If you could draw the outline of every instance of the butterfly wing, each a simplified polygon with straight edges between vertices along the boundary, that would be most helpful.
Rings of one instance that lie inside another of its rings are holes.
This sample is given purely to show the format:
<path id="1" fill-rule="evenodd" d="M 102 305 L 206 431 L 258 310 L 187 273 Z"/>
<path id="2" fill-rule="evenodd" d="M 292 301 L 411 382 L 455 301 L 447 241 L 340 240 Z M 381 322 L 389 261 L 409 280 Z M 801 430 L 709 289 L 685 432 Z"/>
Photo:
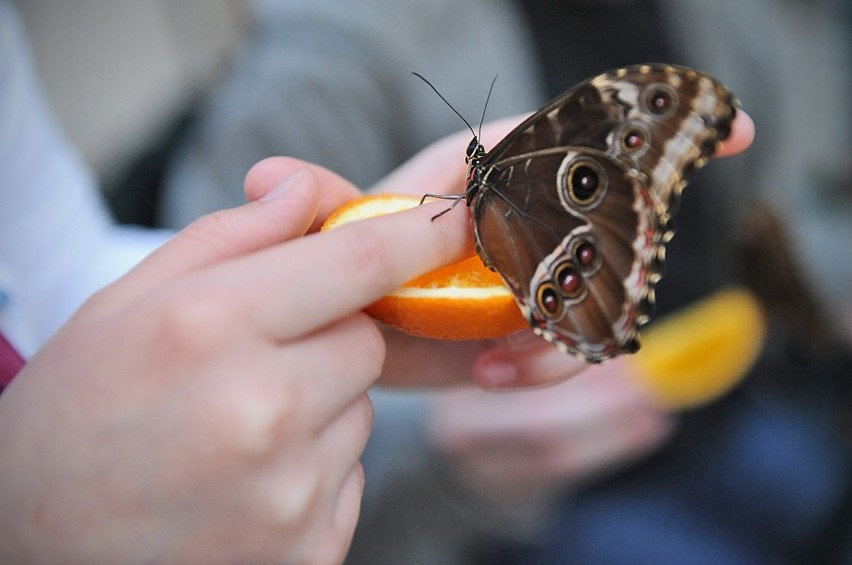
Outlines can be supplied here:
<path id="1" fill-rule="evenodd" d="M 648 190 L 637 181 L 623 164 L 602 152 L 584 148 L 569 147 L 545 150 L 503 163 L 499 177 L 495 178 L 495 188 L 481 194 L 474 205 L 477 245 L 481 256 L 500 273 L 535 331 L 564 349 L 592 361 L 601 361 L 626 350 L 635 350 L 637 328 L 646 315 L 645 300 L 656 275 L 654 265 L 661 238 Z M 592 174 L 596 187 L 582 188 Z"/>
<path id="2" fill-rule="evenodd" d="M 589 83 L 599 90 L 602 99 L 623 107 L 623 118 L 607 136 L 608 152 L 642 174 L 644 183 L 650 187 L 660 202 L 658 212 L 661 216 L 673 214 L 680 194 L 694 174 L 729 136 L 739 103 L 731 92 L 717 80 L 693 69 L 662 65 L 646 65 L 621 70 L 592 79 Z"/>
<path id="3" fill-rule="evenodd" d="M 639 65 L 608 72 L 576 86 L 527 119 L 476 164 L 478 186 L 473 208 L 478 249 L 484 261 L 502 275 L 534 329 L 552 342 L 593 362 L 638 348 L 637 328 L 646 322 L 654 301 L 653 288 L 661 275 L 664 243 L 671 237 L 670 220 L 677 198 L 689 178 L 728 135 L 738 106 L 732 94 L 716 80 L 689 68 L 664 65 Z"/>
<path id="4" fill-rule="evenodd" d="M 492 167 L 501 161 L 549 147 L 583 146 L 603 151 L 620 160 L 646 177 L 643 182 L 651 187 L 660 202 L 660 211 L 665 212 L 696 170 L 705 164 L 707 159 L 729 135 L 739 102 L 725 86 L 714 78 L 687 67 L 661 64 L 625 66 L 583 82 L 556 98 L 522 123 L 490 151 L 482 166 Z"/>

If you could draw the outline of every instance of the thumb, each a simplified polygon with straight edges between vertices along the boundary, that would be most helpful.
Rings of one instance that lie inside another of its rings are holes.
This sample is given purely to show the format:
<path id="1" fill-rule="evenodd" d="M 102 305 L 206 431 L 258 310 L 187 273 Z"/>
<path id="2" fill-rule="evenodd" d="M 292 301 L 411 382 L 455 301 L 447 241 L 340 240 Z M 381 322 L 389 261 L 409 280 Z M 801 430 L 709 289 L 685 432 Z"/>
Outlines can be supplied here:
<path id="1" fill-rule="evenodd" d="M 309 168 L 300 168 L 292 173 L 260 199 L 232 209 L 220 211 L 204 216 L 192 223 L 130 271 L 111 292 L 123 293 L 123 298 L 128 299 L 184 274 L 268 247 L 303 235 L 310 226 L 318 210 L 320 191 L 317 176 Z"/>

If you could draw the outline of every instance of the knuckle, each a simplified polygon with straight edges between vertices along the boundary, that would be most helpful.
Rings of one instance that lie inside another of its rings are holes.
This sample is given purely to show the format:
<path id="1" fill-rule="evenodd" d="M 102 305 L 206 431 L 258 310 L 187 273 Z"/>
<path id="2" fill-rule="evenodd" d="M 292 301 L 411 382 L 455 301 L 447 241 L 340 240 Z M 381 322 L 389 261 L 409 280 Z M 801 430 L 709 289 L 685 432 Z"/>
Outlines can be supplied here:
<path id="1" fill-rule="evenodd" d="M 193 360 L 200 360 L 217 351 L 224 351 L 229 342 L 233 337 L 234 328 L 245 327 L 243 323 L 246 313 L 243 302 L 232 293 L 228 293 L 216 288 L 199 288 L 197 284 L 191 291 L 172 292 L 148 305 L 151 316 L 147 317 L 153 325 L 154 336 L 161 347 L 175 357 Z"/>
<path id="2" fill-rule="evenodd" d="M 297 532 L 308 525 L 319 504 L 322 494 L 322 485 L 318 474 L 295 464 L 290 471 L 276 477 L 274 488 L 266 489 L 260 502 L 267 521 L 273 530 L 283 533 L 290 533 Z"/>
<path id="3" fill-rule="evenodd" d="M 371 432 L 375 419 L 375 412 L 373 404 L 367 394 L 363 394 L 356 402 L 356 414 L 354 426 L 354 430 L 357 436 L 362 439 L 365 444 Z"/>
<path id="4" fill-rule="evenodd" d="M 210 410 L 210 416 L 226 451 L 242 459 L 265 461 L 274 456 L 285 430 L 291 430 L 297 427 L 298 422 L 294 415 L 299 401 L 291 394 L 281 394 L 280 386 L 275 389 L 238 383 L 236 386 L 222 388 L 221 400 L 218 410 Z"/>
<path id="5" fill-rule="evenodd" d="M 385 339 L 377 324 L 370 317 L 363 313 L 359 313 L 354 316 L 354 323 L 358 325 L 358 337 L 357 341 L 359 350 L 368 365 L 366 368 L 370 375 L 378 376 L 382 370 L 387 351 Z"/>
<path id="6" fill-rule="evenodd" d="M 331 339 L 334 340 L 334 349 L 337 354 L 329 367 L 333 367 L 337 371 L 344 370 L 349 371 L 351 375 L 378 377 L 382 371 L 386 354 L 386 344 L 384 336 L 375 321 L 362 312 L 357 312 L 342 319 L 327 328 Z"/>
<path id="7" fill-rule="evenodd" d="M 191 223 L 183 229 L 180 235 L 182 238 L 190 239 L 207 247 L 215 248 L 220 246 L 222 242 L 228 241 L 228 235 L 234 231 L 230 219 L 230 215 L 228 210 L 221 210 L 210 213 L 199 218 Z"/>
<path id="8" fill-rule="evenodd" d="M 110 312 L 115 308 L 116 304 L 112 297 L 115 292 L 112 286 L 107 286 L 95 292 L 84 301 L 79 310 L 86 315 L 102 314 L 104 312 Z"/>
<path id="9" fill-rule="evenodd" d="M 375 408 L 369 396 L 365 393 L 363 396 L 363 408 L 362 406 L 363 414 L 363 428 L 366 436 L 369 436 L 375 421 Z"/>
<path id="10" fill-rule="evenodd" d="M 384 289 L 384 293 L 392 291 L 396 286 L 398 267 L 391 250 L 388 245 L 388 237 L 369 222 L 362 222 L 353 226 L 353 234 L 343 240 L 347 248 L 345 254 L 350 264 L 347 271 L 356 274 L 368 288 Z"/>

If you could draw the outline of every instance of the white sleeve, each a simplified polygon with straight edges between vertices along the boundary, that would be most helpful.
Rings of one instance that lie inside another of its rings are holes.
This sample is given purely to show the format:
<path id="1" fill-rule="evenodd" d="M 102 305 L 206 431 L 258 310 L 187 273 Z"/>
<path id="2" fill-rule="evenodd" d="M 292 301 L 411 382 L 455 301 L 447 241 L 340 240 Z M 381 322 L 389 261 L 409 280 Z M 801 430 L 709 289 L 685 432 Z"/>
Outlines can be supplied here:
<path id="1" fill-rule="evenodd" d="M 92 173 L 61 132 L 49 108 L 35 73 L 23 25 L 8 0 L 0 0 L 0 327 L 25 356 L 31 355 L 76 309 L 90 295 L 125 272 L 170 235 L 166 232 L 114 226 L 102 202 Z"/>

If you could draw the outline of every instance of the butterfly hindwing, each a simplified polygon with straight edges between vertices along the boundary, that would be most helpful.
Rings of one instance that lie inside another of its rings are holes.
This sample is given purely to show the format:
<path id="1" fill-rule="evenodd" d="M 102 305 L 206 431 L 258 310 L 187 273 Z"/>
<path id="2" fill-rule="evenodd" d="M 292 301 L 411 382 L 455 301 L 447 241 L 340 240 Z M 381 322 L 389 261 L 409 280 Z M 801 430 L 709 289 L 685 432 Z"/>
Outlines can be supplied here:
<path id="1" fill-rule="evenodd" d="M 652 272 L 643 266 L 653 262 L 659 242 L 656 218 L 650 206 L 636 208 L 635 202 L 648 198 L 647 191 L 621 162 L 601 152 L 584 148 L 568 147 L 541 151 L 504 163 L 494 182 L 495 190 L 480 195 L 473 210 L 479 253 L 503 276 L 533 328 L 547 338 L 571 352 L 592 359 L 611 356 L 635 340 L 636 317 L 642 314 L 632 305 L 640 303 Z M 582 185 L 593 177 L 595 186 L 591 189 Z M 634 260 L 638 255 L 646 258 L 639 264 Z"/>

